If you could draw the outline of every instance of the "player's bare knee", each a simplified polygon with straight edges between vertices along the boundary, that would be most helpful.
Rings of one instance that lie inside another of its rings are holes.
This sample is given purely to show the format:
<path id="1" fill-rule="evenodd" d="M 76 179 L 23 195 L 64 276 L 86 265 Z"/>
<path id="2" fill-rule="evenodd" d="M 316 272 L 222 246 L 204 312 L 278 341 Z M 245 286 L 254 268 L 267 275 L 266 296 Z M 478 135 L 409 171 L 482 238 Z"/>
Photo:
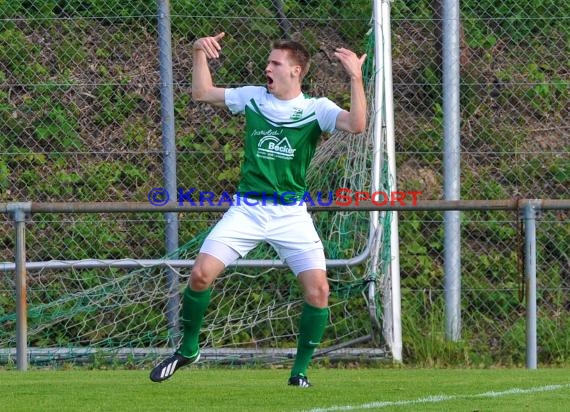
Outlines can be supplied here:
<path id="1" fill-rule="evenodd" d="M 329 288 L 329 284 L 326 282 L 322 283 L 324 284 L 319 285 L 318 290 L 318 292 L 317 292 L 320 299 L 328 300 L 329 292 L 330 294 Z"/>
<path id="2" fill-rule="evenodd" d="M 329 287 L 328 283 L 324 282 L 325 283 L 320 283 L 316 285 L 313 285 L 305 291 L 305 298 L 306 302 L 316 307 L 326 307 L 328 304 L 329 291 Z"/>
<path id="3" fill-rule="evenodd" d="M 189 281 L 190 288 L 196 291 L 201 291 L 207 289 L 210 285 L 210 279 L 200 265 L 195 265 L 192 269 Z"/>

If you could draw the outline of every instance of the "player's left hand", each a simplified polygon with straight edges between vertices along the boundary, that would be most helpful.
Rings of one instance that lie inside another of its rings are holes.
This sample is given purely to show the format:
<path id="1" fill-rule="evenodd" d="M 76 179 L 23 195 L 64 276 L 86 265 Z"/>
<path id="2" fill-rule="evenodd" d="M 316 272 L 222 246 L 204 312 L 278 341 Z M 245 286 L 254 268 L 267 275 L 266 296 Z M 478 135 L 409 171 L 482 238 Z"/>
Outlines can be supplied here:
<path id="1" fill-rule="evenodd" d="M 345 48 L 337 48 L 334 54 L 336 58 L 340 61 L 344 68 L 351 78 L 355 77 L 360 79 L 362 76 L 362 66 L 367 56 L 368 55 L 364 54 L 359 58 L 353 51 Z"/>

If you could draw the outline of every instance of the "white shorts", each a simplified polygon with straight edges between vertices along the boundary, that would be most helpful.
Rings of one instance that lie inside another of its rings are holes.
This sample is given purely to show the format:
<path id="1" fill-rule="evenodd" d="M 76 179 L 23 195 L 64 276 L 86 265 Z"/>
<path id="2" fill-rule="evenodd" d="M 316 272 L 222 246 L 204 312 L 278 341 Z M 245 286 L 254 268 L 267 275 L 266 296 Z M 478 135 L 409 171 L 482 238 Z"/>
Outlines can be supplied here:
<path id="1" fill-rule="evenodd" d="M 326 270 L 325 257 L 322 243 L 314 225 L 312 218 L 308 212 L 305 205 L 275 205 L 271 204 L 250 206 L 241 203 L 231 207 L 214 227 L 203 244 L 200 252 L 212 255 L 220 260 L 227 266 L 235 261 L 239 256 L 244 257 L 262 241 L 269 243 L 277 252 L 282 260 L 288 264 L 296 275 L 304 270 L 315 269 Z M 231 249 L 223 248 L 222 244 Z"/>

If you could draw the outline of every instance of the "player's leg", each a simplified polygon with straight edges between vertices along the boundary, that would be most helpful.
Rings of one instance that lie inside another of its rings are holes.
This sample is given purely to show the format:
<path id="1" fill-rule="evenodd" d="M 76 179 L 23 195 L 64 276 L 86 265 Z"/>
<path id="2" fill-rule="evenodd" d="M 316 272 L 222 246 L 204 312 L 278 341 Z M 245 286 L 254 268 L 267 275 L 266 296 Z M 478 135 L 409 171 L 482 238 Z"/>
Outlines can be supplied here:
<path id="1" fill-rule="evenodd" d="M 324 260 L 324 254 L 322 250 L 316 249 L 288 259 L 289 264 L 297 275 L 304 291 L 304 301 L 300 317 L 297 350 L 290 377 L 289 384 L 304 387 L 310 386 L 307 377 L 307 371 L 315 351 L 322 339 L 328 322 L 329 314 L 328 304 L 329 286 L 325 269 L 310 267 L 319 266 Z"/>
<path id="2" fill-rule="evenodd" d="M 296 357 L 288 384 L 303 387 L 310 386 L 307 377 L 307 370 L 315 350 L 323 336 L 329 316 L 328 303 L 329 287 L 326 274 L 326 262 L 322 243 L 316 231 L 311 217 L 302 206 L 277 206 L 272 209 L 275 216 L 273 218 L 274 226 L 270 232 L 268 240 L 298 278 L 304 291 L 304 302 L 301 313 Z"/>
<path id="3" fill-rule="evenodd" d="M 155 382 L 161 382 L 171 377 L 181 367 L 198 361 L 200 357 L 199 340 L 200 329 L 210 300 L 210 285 L 222 272 L 226 266 L 236 260 L 239 254 L 229 246 L 206 239 L 193 267 L 188 285 L 183 293 L 181 321 L 183 328 L 183 335 L 179 347 L 176 352 L 155 366 L 151 372 L 150 379 Z M 215 250 L 216 256 L 206 253 Z"/>

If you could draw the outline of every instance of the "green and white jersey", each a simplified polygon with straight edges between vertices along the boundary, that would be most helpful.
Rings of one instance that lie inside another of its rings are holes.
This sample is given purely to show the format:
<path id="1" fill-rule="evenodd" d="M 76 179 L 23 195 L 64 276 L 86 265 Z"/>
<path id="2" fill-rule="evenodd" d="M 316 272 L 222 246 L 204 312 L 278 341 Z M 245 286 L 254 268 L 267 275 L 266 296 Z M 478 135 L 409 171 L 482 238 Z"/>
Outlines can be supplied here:
<path id="1" fill-rule="evenodd" d="M 265 87 L 255 86 L 244 86 L 246 87 L 225 89 L 225 103 L 233 114 L 244 113 L 246 118 L 245 135 L 245 150 L 238 190 L 242 195 L 250 192 L 251 197 L 274 196 L 290 198 L 293 194 L 300 198 L 306 191 L 306 173 L 322 133 L 335 130 L 336 119 L 342 109 L 327 98 L 313 98 L 301 94 L 297 97 L 288 101 L 279 100 L 267 91 Z"/>

